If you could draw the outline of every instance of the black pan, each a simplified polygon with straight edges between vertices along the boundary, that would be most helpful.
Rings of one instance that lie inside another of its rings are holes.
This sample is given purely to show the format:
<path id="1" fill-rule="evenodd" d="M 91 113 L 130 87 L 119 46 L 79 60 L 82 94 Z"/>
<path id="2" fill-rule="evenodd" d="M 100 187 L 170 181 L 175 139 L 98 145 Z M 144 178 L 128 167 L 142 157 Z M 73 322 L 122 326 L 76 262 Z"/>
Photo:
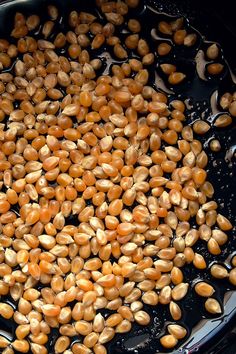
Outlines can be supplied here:
<path id="1" fill-rule="evenodd" d="M 186 25 L 191 27 L 198 35 L 197 45 L 190 51 L 177 53 L 182 65 L 187 71 L 191 71 L 190 80 L 174 93 L 183 99 L 191 98 L 188 102 L 188 125 L 192 123 L 200 115 L 210 123 L 220 110 L 217 97 L 227 90 L 236 90 L 236 53 L 235 49 L 236 41 L 236 25 L 233 7 L 233 1 L 225 0 L 219 4 L 215 1 L 167 0 L 146 0 L 140 2 L 139 8 L 132 10 L 134 16 L 138 16 L 143 25 L 143 31 L 142 36 L 146 37 L 151 46 L 156 46 L 155 37 L 151 35 L 151 31 L 160 19 L 168 19 L 170 15 L 175 17 L 186 16 Z M 192 290 L 180 304 L 184 314 L 181 321 L 188 329 L 188 336 L 173 353 L 177 353 L 232 354 L 236 354 L 236 293 L 228 282 L 214 280 L 210 275 L 209 270 L 203 271 L 196 271 L 192 266 L 188 266 L 183 269 L 186 280 L 192 285 L 198 279 L 207 279 L 216 287 L 216 297 L 224 307 L 224 312 L 222 316 L 211 319 L 204 310 L 202 301 L 197 298 Z M 236 221 L 236 205 L 235 201 L 236 185 L 236 126 L 235 122 L 228 128 L 219 130 L 213 129 L 201 140 L 209 157 L 208 172 L 208 178 L 213 184 L 215 188 L 215 200 L 219 203 L 221 212 L 229 218 L 234 225 Z M 156 308 L 144 308 L 152 317 L 152 323 L 147 327 L 142 328 L 135 324 L 130 333 L 123 335 L 117 335 L 108 345 L 108 354 L 141 354 L 152 354 L 165 352 L 157 340 L 164 332 L 166 325 L 172 321 L 167 309 L 163 305 Z M 46 8 L 49 3 L 57 6 L 61 15 L 60 28 L 66 28 L 65 20 L 72 9 L 81 9 L 95 12 L 94 0 L 55 0 L 51 1 L 41 0 L 10 0 L 0 2 L 0 37 L 8 36 L 13 23 L 14 14 L 18 11 L 28 14 L 37 13 L 44 19 L 46 18 Z M 221 46 L 222 62 L 226 60 L 229 65 L 223 76 L 218 80 L 200 80 L 196 74 L 196 63 L 194 58 L 199 50 L 207 47 L 208 42 L 218 42 Z M 230 259 L 236 251 L 236 233 L 234 228 L 229 234 L 229 241 L 222 249 L 221 255 L 217 256 L 217 261 L 225 264 L 230 268 Z M 217 153 L 212 153 L 209 148 L 209 141 L 213 136 L 219 139 L 223 149 Z M 11 321 L 5 322 L 0 319 L 0 328 L 14 337 L 14 325 Z M 205 255 L 209 265 L 216 260 L 215 256 L 209 255 L 204 244 L 198 244 L 197 249 Z M 152 78 L 152 84 L 157 88 L 164 89 L 153 73 L 158 72 L 155 65 L 150 70 Z M 53 353 L 53 344 L 57 337 L 57 332 L 53 331 L 48 345 L 49 353 Z M 102 52 L 95 53 L 104 59 L 104 70 L 108 70 L 107 66 L 108 62 Z"/>

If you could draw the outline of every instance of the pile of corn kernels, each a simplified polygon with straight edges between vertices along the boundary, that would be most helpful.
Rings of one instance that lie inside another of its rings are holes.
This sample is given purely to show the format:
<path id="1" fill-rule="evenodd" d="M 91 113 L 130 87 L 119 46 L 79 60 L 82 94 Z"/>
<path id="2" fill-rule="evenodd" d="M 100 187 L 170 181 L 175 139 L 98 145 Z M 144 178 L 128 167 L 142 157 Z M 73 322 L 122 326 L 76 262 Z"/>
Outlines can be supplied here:
<path id="1" fill-rule="evenodd" d="M 143 309 L 143 305 L 158 306 L 158 303 L 168 306 L 174 323 L 167 327 L 168 333 L 159 339 L 164 348 L 174 348 L 187 334 L 186 329 L 175 322 L 181 319 L 182 313 L 178 302 L 187 295 L 189 285 L 185 280 L 181 269 L 191 263 L 198 269 L 205 269 L 208 262 L 192 248 L 200 239 L 206 242 L 209 253 L 217 256 L 228 239 L 226 232 L 232 228 L 231 222 L 217 211 L 218 205 L 213 199 L 214 188 L 207 178 L 206 169 L 208 158 L 195 134 L 202 134 L 211 128 L 201 119 L 192 127 L 186 124 L 185 103 L 180 100 L 167 101 L 169 97 L 149 86 L 149 66 L 153 63 L 154 55 L 140 33 L 141 25 L 137 19 L 127 18 L 128 8 L 137 6 L 138 0 L 107 2 L 99 0 L 98 6 L 108 22 L 104 25 L 91 13 L 72 11 L 68 20 L 70 28 L 66 33 L 58 33 L 50 40 L 59 15 L 56 7 L 48 6 L 49 20 L 42 24 L 38 15 L 26 17 L 20 13 L 15 14 L 15 24 L 11 34 L 12 42 L 0 39 L 0 270 L 0 315 L 7 320 L 12 319 L 17 325 L 14 341 L 0 335 L 0 347 L 3 354 L 21 353 L 48 354 L 47 344 L 52 329 L 57 328 L 60 333 L 54 347 L 54 353 L 106 354 L 106 345 L 116 334 L 129 332 L 135 322 L 142 326 L 149 325 L 150 317 Z M 112 65 L 110 75 L 97 75 L 103 64 L 100 58 L 92 58 L 93 52 L 104 45 L 111 47 L 117 59 L 125 59 L 125 63 Z M 159 24 L 160 31 L 174 36 L 176 44 L 193 45 L 196 38 L 181 28 L 183 21 Z M 202 280 L 195 287 L 196 294 L 206 298 L 205 307 L 210 314 L 222 314 L 222 307 L 213 295 L 215 288 Z M 236 286 L 236 267 L 229 271 L 219 263 L 211 267 L 211 274 L 219 279 L 227 278 Z M 169 77 L 169 82 L 174 85 L 179 84 L 186 76 L 164 63 L 161 68 Z M 129 33 L 124 42 L 115 34 L 116 28 L 125 22 Z M 157 48 L 158 55 L 165 56 L 171 48 L 164 43 Z M 128 58 L 127 49 L 135 50 L 140 59 Z M 3 300 L 9 295 L 16 304 L 16 309 Z M 106 308 L 112 313 L 106 318 L 99 312 Z M 32 34 L 41 26 L 40 39 Z M 71 338 L 76 336 L 81 340 L 71 343 Z M 64 54 L 57 54 L 64 48 Z M 232 264 L 236 266 L 236 256 Z"/>

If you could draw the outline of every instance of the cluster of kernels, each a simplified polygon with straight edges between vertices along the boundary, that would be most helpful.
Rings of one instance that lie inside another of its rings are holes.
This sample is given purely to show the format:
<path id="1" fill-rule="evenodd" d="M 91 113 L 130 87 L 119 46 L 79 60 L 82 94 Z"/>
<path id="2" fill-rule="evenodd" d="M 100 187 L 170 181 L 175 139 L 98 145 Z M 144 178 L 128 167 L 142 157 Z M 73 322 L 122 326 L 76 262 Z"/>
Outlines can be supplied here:
<path id="1" fill-rule="evenodd" d="M 161 35 L 163 35 L 168 39 L 168 43 L 164 42 L 160 43 L 157 48 L 157 53 L 161 56 L 167 55 L 171 52 L 173 45 L 178 46 L 192 47 L 196 44 L 197 40 L 197 33 L 188 33 L 186 29 L 185 22 L 183 17 L 168 22 L 166 21 L 159 21 L 157 28 Z M 219 61 L 219 56 L 220 52 L 219 47 L 214 43 L 208 47 L 205 53 L 206 59 L 208 63 L 205 66 L 207 74 L 213 77 L 219 75 L 223 72 L 224 68 L 224 64 Z M 184 73 L 177 71 L 177 67 L 172 64 L 166 63 L 159 66 L 162 70 L 168 77 L 168 81 L 171 85 L 175 85 L 180 83 L 184 80 L 186 76 Z"/>
<path id="2" fill-rule="evenodd" d="M 221 74 L 223 72 L 224 66 L 224 65 L 216 60 L 220 58 L 219 57 L 220 51 L 218 46 L 216 45 L 218 44 L 212 43 L 207 49 L 205 54 L 207 59 L 212 61 L 211 63 L 207 64 L 206 68 L 208 73 L 209 74 L 213 76 Z"/>
<path id="3" fill-rule="evenodd" d="M 114 35 L 115 26 L 123 23 L 128 6 L 133 7 L 138 2 L 129 0 L 125 3 L 98 3 L 109 22 L 103 27 L 92 14 L 74 11 L 69 15 L 70 32 L 57 34 L 54 41 L 48 40 L 59 14 L 55 7 L 49 6 L 50 20 L 42 26 L 43 39 L 36 40 L 28 35 L 41 23 L 36 14 L 26 18 L 21 14 L 16 15 L 12 36 L 18 40 L 16 45 L 0 39 L 0 61 L 6 69 L 18 55 L 13 71 L 0 73 L 0 118 L 2 122 L 0 133 L 0 247 L 0 295 L 10 295 L 17 304 L 16 310 L 4 302 L 0 302 L 0 314 L 7 319 L 12 318 L 17 323 L 16 338 L 13 343 L 0 336 L 0 344 L 6 354 L 16 350 L 20 352 L 47 353 L 46 345 L 52 328 L 59 328 L 60 335 L 55 344 L 55 353 L 106 353 L 105 344 L 117 334 L 130 331 L 133 322 L 146 326 L 150 321 L 150 316 L 142 309 L 144 304 L 155 306 L 159 303 L 168 305 L 172 318 L 177 322 L 182 315 L 178 302 L 186 296 L 189 286 L 184 280 L 181 268 L 191 263 L 199 270 L 207 267 L 206 261 L 202 255 L 193 251 L 192 247 L 199 239 L 206 240 L 210 254 L 220 254 L 220 247 L 228 240 L 225 232 L 233 227 L 229 221 L 216 211 L 217 203 L 212 200 L 214 188 L 206 179 L 207 156 L 200 142 L 194 138 L 193 129 L 185 124 L 185 103 L 176 99 L 169 104 L 166 96 L 148 85 L 149 74 L 145 66 L 152 62 L 147 44 L 139 37 L 126 38 L 125 46 L 129 49 L 138 38 L 137 51 L 142 60 L 130 59 L 120 65 L 113 65 L 110 75 L 97 77 L 96 72 L 102 65 L 99 59 L 91 59 L 87 47 L 97 49 L 105 43 L 113 45 L 115 54 L 120 58 L 123 47 Z M 162 339 L 161 344 L 167 347 L 170 339 L 176 346 L 180 332 L 185 335 L 184 329 L 168 326 L 169 340 Z M 128 20 L 129 30 L 137 34 L 141 27 L 137 20 Z M 71 337 L 83 335 L 83 343 L 74 343 L 71 347 Z M 113 314 L 106 318 L 99 313 L 100 309 L 112 310 Z M 68 45 L 66 55 L 57 55 L 57 49 Z M 77 225 L 71 225 L 67 217 L 73 217 Z M 39 281 L 43 286 L 41 290 L 35 290 Z M 190 224 L 191 219 L 195 220 L 195 229 Z M 19 206 L 19 212 L 15 212 L 15 206 Z M 94 36 L 90 41 L 89 33 Z"/>
<path id="4" fill-rule="evenodd" d="M 219 99 L 219 103 L 220 109 L 227 113 L 224 113 L 219 115 L 216 119 L 214 123 L 214 126 L 218 128 L 224 128 L 232 124 L 233 120 L 232 118 L 236 117 L 236 95 L 235 91 L 234 93 L 225 92 Z"/>
<path id="5" fill-rule="evenodd" d="M 182 17 L 169 22 L 163 21 L 159 22 L 158 25 L 158 30 L 160 33 L 171 37 L 176 45 L 183 45 L 187 47 L 191 47 L 195 44 L 197 39 L 197 35 L 194 33 L 187 33 L 187 31 L 185 28 L 184 18 Z"/>
<path id="6" fill-rule="evenodd" d="M 169 334 L 162 336 L 160 340 L 161 344 L 166 348 L 172 348 L 176 346 L 179 340 L 183 339 L 187 334 L 187 330 L 183 327 L 179 325 L 175 324 L 171 324 L 167 326 L 167 330 L 169 333 Z"/>
<path id="7" fill-rule="evenodd" d="M 197 35 L 194 33 L 188 33 L 184 27 L 184 18 L 181 17 L 177 19 L 170 22 L 163 21 L 159 22 L 157 28 L 160 33 L 165 36 L 169 39 L 172 38 L 172 44 L 177 45 L 177 46 L 182 45 L 186 47 L 192 47 L 196 43 L 197 39 Z M 181 83 L 187 76 L 183 73 L 178 71 L 176 65 L 174 65 L 169 63 L 165 63 L 160 65 L 162 72 L 168 77 L 168 81 L 170 85 L 176 85 Z M 158 45 L 157 50 L 158 55 L 162 56 L 166 56 L 170 53 L 172 49 L 172 45 L 169 43 L 163 42 Z"/>
<path id="8" fill-rule="evenodd" d="M 216 314 L 221 314 L 222 311 L 219 302 L 215 299 L 210 297 L 214 294 L 215 290 L 214 287 L 207 283 L 203 281 L 200 282 L 198 282 L 195 286 L 195 292 L 200 296 L 206 298 L 208 298 L 205 303 L 205 309 L 210 313 L 215 315 Z"/>
<path id="9" fill-rule="evenodd" d="M 233 122 L 232 117 L 236 117 L 236 95 L 235 91 L 234 93 L 225 92 L 220 98 L 219 102 L 220 108 L 224 111 L 228 111 L 228 113 L 221 114 L 215 121 L 214 125 L 218 128 L 223 128 L 228 126 Z"/>

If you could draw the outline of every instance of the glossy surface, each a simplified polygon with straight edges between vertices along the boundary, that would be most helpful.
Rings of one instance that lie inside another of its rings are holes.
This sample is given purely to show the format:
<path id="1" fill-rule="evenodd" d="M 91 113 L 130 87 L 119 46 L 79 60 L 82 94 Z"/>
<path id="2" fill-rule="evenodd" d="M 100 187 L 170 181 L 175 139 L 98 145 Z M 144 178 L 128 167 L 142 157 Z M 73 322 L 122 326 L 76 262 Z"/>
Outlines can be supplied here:
<path id="1" fill-rule="evenodd" d="M 188 114 L 188 121 L 190 125 L 200 117 L 211 124 L 220 112 L 217 100 L 217 93 L 224 93 L 226 89 L 235 88 L 234 77 L 227 70 L 219 80 L 213 80 L 206 77 L 203 68 L 206 59 L 202 53 L 211 42 L 207 42 L 202 35 L 197 32 L 198 40 L 194 48 L 189 51 L 177 48 L 178 64 L 187 75 L 187 80 L 177 88 L 170 87 L 154 62 L 152 69 L 153 75 L 151 84 L 169 93 L 171 97 L 180 97 L 187 100 Z M 188 353 L 196 351 L 210 341 L 211 337 L 225 326 L 232 319 L 234 312 L 235 294 L 228 293 L 224 300 L 225 291 L 233 288 L 224 280 L 214 280 L 210 275 L 209 269 L 197 272 L 191 267 L 184 267 L 185 280 L 194 285 L 197 279 L 208 279 L 216 288 L 216 298 L 221 302 L 226 304 L 224 315 L 216 320 L 200 320 L 208 317 L 202 301 L 196 297 L 193 291 L 180 304 L 184 314 L 182 322 L 188 329 L 189 333 L 194 328 L 187 342 L 180 342 L 180 349 L 174 353 Z M 215 198 L 221 206 L 222 210 L 235 224 L 236 206 L 233 202 L 235 198 L 235 186 L 234 179 L 236 175 L 235 155 L 236 147 L 235 124 L 222 130 L 213 128 L 201 139 L 209 157 L 208 171 L 210 180 L 216 188 Z M 167 307 L 163 306 L 155 309 L 144 306 L 153 319 L 149 327 L 142 328 L 136 325 L 130 333 L 116 337 L 113 342 L 109 343 L 109 353 L 115 354 L 122 353 L 149 353 L 162 352 L 162 348 L 157 346 L 157 339 L 164 333 L 163 328 L 171 319 Z M 151 46 L 155 46 L 162 38 L 156 33 L 155 26 L 160 19 L 170 18 L 159 11 L 172 13 L 173 9 L 169 1 L 169 7 L 163 9 L 163 4 L 150 1 L 145 6 L 141 6 L 135 12 L 139 17 L 144 25 L 142 36 L 146 36 Z M 38 11 L 44 13 L 42 2 L 34 1 L 21 1 L 2 4 L 0 9 L 1 23 L 0 32 L 9 27 L 8 20 L 17 11 L 29 13 Z M 230 255 L 234 249 L 235 232 L 233 231 L 229 242 L 223 248 L 222 254 L 217 257 L 218 261 L 224 262 L 228 267 L 230 263 Z M 94 54 L 102 57 L 104 61 L 103 71 L 109 73 L 109 65 L 117 60 L 112 57 L 108 51 L 102 52 L 98 50 Z M 221 151 L 216 153 L 209 150 L 209 142 L 213 138 L 218 138 L 222 147 Z M 71 5 L 60 2 L 58 6 L 62 15 L 60 23 L 63 29 L 64 23 L 64 17 L 69 11 Z M 208 266 L 214 260 L 216 256 L 209 256 L 204 245 L 197 245 L 203 254 L 207 254 Z M 4 326 L 11 334 L 13 329 L 11 322 L 5 322 Z M 57 335 L 56 330 L 51 337 L 51 344 L 55 342 Z M 171 54 L 169 58 L 170 62 L 175 62 L 175 57 Z M 217 25 L 213 19 L 212 28 Z M 223 52 L 221 59 L 224 61 Z M 191 25 L 187 22 L 187 26 Z"/>

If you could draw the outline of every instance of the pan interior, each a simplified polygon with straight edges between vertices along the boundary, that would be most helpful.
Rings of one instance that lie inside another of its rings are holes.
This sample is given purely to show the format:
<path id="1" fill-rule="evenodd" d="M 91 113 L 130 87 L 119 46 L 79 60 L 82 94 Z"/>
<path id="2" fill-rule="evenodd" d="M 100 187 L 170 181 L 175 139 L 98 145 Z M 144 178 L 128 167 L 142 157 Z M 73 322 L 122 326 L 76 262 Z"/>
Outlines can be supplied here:
<path id="1" fill-rule="evenodd" d="M 150 84 L 168 94 L 170 99 L 179 98 L 186 101 L 187 109 L 187 123 L 191 125 L 200 118 L 212 124 L 220 112 L 218 97 L 227 91 L 232 91 L 236 89 L 236 78 L 234 74 L 234 67 L 229 65 L 225 74 L 218 81 L 207 78 L 201 79 L 198 74 L 203 60 L 199 53 L 204 50 L 212 43 L 217 40 L 216 36 L 220 24 L 215 17 L 208 17 L 208 23 L 205 34 L 203 24 L 208 15 L 191 7 L 190 2 L 155 1 L 151 0 L 142 2 L 132 15 L 140 20 L 143 29 L 141 35 L 146 38 L 151 48 L 155 48 L 162 38 L 156 34 L 156 26 L 159 21 L 186 15 L 186 26 L 197 34 L 198 40 L 193 49 L 179 49 L 176 53 L 178 65 L 186 70 L 189 77 L 188 81 L 175 89 L 168 86 L 160 73 L 159 66 L 162 62 L 158 57 L 154 65 L 150 68 L 151 78 Z M 216 290 L 216 297 L 221 304 L 226 303 L 225 315 L 215 320 L 210 319 L 205 321 L 208 316 L 204 310 L 203 302 L 191 290 L 185 299 L 179 303 L 183 311 L 183 317 L 181 321 L 188 329 L 190 336 L 186 343 L 180 341 L 180 349 L 175 353 L 189 353 L 195 349 L 188 343 L 193 342 L 196 347 L 202 344 L 198 353 L 206 353 L 207 348 L 206 341 L 210 341 L 220 327 L 223 331 L 227 322 L 233 323 L 233 298 L 235 301 L 235 294 L 229 292 L 225 298 L 226 292 L 233 289 L 228 282 L 217 281 L 210 276 L 209 269 L 202 271 L 197 271 L 193 266 L 189 265 L 183 268 L 184 277 L 191 286 L 199 279 L 204 279 L 213 284 Z M 217 129 L 213 127 L 200 139 L 209 158 L 207 170 L 209 180 L 215 188 L 215 199 L 220 207 L 220 211 L 230 219 L 233 224 L 236 220 L 236 205 L 235 201 L 236 187 L 235 179 L 236 175 L 236 126 L 235 121 L 230 128 Z M 157 339 L 165 332 L 166 325 L 172 321 L 167 307 L 160 305 L 156 308 L 144 306 L 144 310 L 148 312 L 152 318 L 151 325 L 143 328 L 135 324 L 129 333 L 116 336 L 108 345 L 108 354 L 132 353 L 139 354 L 151 354 L 164 352 Z M 8 20 L 14 18 L 13 14 L 18 11 L 28 14 L 37 13 L 44 19 L 48 2 L 36 0 L 20 0 L 16 2 L 3 2 L 0 6 L 0 31 L 1 37 L 7 36 L 6 29 L 11 28 Z M 66 29 L 66 21 L 64 20 L 72 9 L 86 10 L 90 12 L 94 7 L 93 1 L 77 2 L 71 1 L 57 1 L 49 2 L 58 6 L 61 16 L 60 23 L 61 30 Z M 230 259 L 236 250 L 235 242 L 236 238 L 235 229 L 229 235 L 229 242 L 222 248 L 222 252 L 217 258 L 218 262 L 225 263 L 227 268 L 230 263 Z M 103 58 L 103 73 L 109 73 L 109 66 L 116 61 L 107 48 L 90 54 Z M 210 265 L 215 261 L 216 257 L 209 254 L 204 243 L 199 242 L 194 249 L 204 255 Z M 224 43 L 221 34 L 219 46 L 222 50 L 222 61 L 229 61 L 229 43 Z M 0 328 L 12 336 L 15 328 L 12 321 L 4 322 L 0 319 Z M 220 152 L 214 153 L 209 148 L 209 142 L 214 138 L 218 139 L 222 147 Z M 57 336 L 57 331 L 53 330 L 48 347 L 50 354 Z M 236 43 L 234 36 L 225 28 L 221 27 L 226 36 Z M 15 306 L 10 297 L 5 300 Z M 104 317 L 109 316 L 108 312 L 102 311 Z M 171 57 L 170 62 L 175 62 L 176 58 Z"/>

